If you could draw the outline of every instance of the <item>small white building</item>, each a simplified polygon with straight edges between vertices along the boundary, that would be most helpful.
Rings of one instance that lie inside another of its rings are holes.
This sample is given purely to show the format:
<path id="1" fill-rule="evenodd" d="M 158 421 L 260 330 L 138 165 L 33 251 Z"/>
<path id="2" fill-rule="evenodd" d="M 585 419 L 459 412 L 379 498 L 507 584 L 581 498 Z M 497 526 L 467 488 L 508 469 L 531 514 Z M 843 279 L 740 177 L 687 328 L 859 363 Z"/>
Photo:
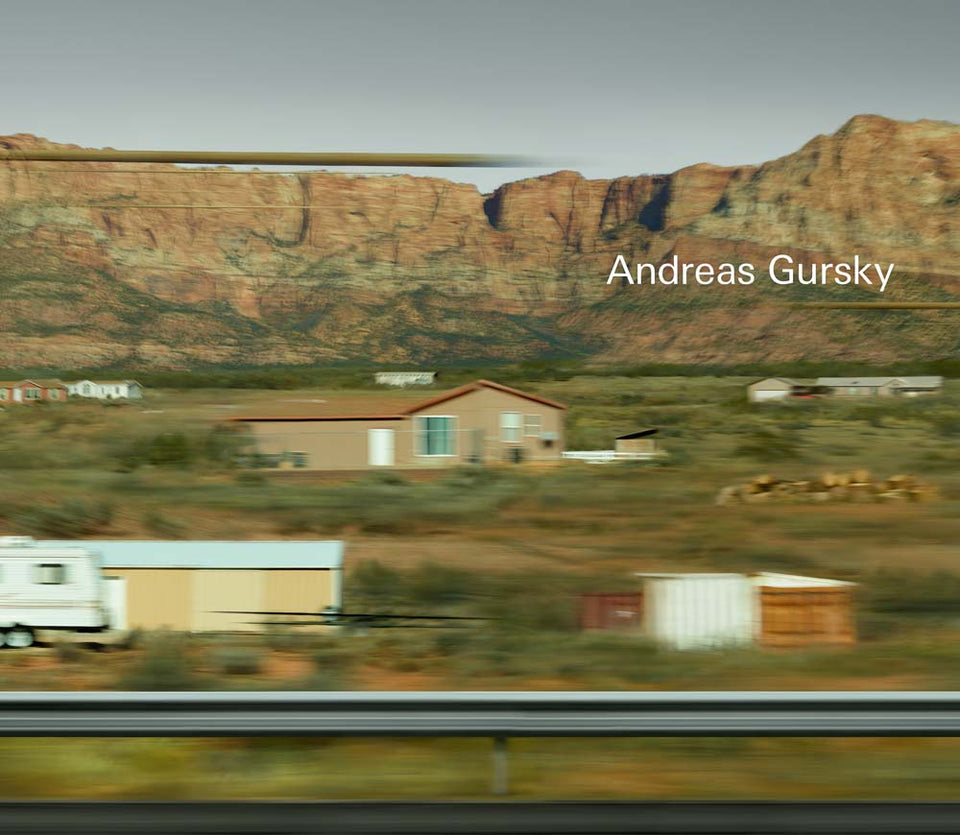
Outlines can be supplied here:
<path id="1" fill-rule="evenodd" d="M 786 401 L 802 384 L 795 380 L 783 377 L 769 377 L 750 383 L 747 387 L 748 398 L 750 402 Z"/>
<path id="2" fill-rule="evenodd" d="M 385 371 L 375 373 L 375 382 L 379 385 L 385 385 L 397 387 L 420 386 L 432 385 L 436 380 L 438 372 L 407 371 Z"/>
<path id="3" fill-rule="evenodd" d="M 143 398 L 143 386 L 135 380 L 114 380 L 102 381 L 83 380 L 74 382 L 70 382 L 66 384 L 69 396 L 104 400 L 121 399 L 138 400 Z"/>

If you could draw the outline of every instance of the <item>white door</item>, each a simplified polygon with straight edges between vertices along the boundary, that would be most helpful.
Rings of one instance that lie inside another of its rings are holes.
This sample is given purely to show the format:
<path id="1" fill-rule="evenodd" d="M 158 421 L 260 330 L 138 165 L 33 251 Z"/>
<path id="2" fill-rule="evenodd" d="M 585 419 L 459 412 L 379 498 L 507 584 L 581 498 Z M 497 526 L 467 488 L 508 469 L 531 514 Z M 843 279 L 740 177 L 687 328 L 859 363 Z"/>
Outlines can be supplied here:
<path id="1" fill-rule="evenodd" d="M 16 402 L 22 402 L 22 390 L 16 387 L 13 391 L 13 400 Z"/>
<path id="2" fill-rule="evenodd" d="M 368 465 L 373 466 L 394 466 L 394 429 L 369 429 L 368 434 Z"/>

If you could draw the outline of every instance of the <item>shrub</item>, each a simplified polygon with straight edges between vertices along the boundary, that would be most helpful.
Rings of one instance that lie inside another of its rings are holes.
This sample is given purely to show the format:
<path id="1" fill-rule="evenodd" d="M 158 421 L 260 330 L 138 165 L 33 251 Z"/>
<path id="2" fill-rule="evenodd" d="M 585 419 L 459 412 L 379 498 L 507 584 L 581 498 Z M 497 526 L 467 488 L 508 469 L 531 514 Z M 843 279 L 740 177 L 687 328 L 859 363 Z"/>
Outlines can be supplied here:
<path id="1" fill-rule="evenodd" d="M 214 651 L 213 664 L 219 673 L 226 675 L 256 675 L 262 671 L 262 655 L 253 647 L 234 646 L 236 647 L 221 647 Z"/>
<path id="2" fill-rule="evenodd" d="M 183 636 L 173 633 L 154 634 L 146 643 L 142 655 L 131 667 L 128 673 L 120 679 L 121 689 L 126 690 L 168 691 L 200 689 L 201 680 L 192 668 L 187 651 L 187 642 Z"/>
<path id="3" fill-rule="evenodd" d="M 736 448 L 735 453 L 741 455 L 746 455 L 760 460 L 771 461 L 790 459 L 799 457 L 799 444 L 795 436 L 786 432 L 765 428 L 759 428 L 750 432 L 745 440 Z"/>
<path id="4" fill-rule="evenodd" d="M 143 515 L 142 522 L 145 528 L 153 534 L 163 539 L 180 539 L 186 537 L 188 530 L 184 523 L 174 519 L 156 510 L 150 510 Z"/>
<path id="5" fill-rule="evenodd" d="M 99 531 L 111 523 L 113 516 L 113 506 L 105 502 L 89 502 L 78 500 L 67 500 L 57 505 L 32 507 L 13 514 L 11 520 L 16 528 L 36 536 L 47 536 L 55 538 L 71 539 L 80 538 Z"/>

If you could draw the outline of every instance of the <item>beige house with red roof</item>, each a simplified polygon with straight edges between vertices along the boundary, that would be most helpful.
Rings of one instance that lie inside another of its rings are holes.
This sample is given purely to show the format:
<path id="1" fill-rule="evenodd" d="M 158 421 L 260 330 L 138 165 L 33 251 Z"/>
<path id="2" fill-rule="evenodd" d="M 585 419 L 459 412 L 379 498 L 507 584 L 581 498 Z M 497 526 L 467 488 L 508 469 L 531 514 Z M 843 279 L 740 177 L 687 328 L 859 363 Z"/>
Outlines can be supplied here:
<path id="1" fill-rule="evenodd" d="M 54 379 L 24 379 L 15 381 L 0 381 L 0 407 L 8 404 L 33 403 L 47 401 L 63 402 L 68 398 L 68 391 L 66 386 L 62 381 Z"/>
<path id="2" fill-rule="evenodd" d="M 480 380 L 423 400 L 404 395 L 362 395 L 325 401 L 308 413 L 240 416 L 230 419 L 247 427 L 257 459 L 263 466 L 315 470 L 358 471 L 383 468 L 426 469 L 449 467 L 469 463 L 559 463 L 564 446 L 564 417 L 565 405 L 487 380 Z"/>

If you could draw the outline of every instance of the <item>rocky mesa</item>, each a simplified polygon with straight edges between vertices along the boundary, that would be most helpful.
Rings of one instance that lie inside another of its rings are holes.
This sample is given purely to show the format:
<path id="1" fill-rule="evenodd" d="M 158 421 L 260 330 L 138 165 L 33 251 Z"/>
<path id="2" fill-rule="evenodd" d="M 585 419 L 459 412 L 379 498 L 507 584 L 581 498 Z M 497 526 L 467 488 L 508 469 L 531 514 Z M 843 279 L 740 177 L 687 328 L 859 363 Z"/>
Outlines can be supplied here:
<path id="1" fill-rule="evenodd" d="M 899 122 L 877 116 L 856 116 L 833 135 L 814 137 L 794 153 L 759 165 L 727 168 L 700 163 L 670 174 L 589 180 L 570 170 L 510 183 L 485 196 L 469 185 L 432 177 L 356 176 L 321 171 L 295 174 L 169 165 L 0 161 L 0 365 L 10 368 L 180 367 L 215 364 L 250 365 L 369 361 L 397 363 L 473 362 L 574 354 L 627 362 L 734 362 L 843 356 L 880 362 L 955 354 L 958 336 L 938 312 L 797 311 L 787 302 L 852 296 L 822 288 L 643 288 L 606 284 L 615 257 L 656 263 L 677 255 L 687 262 L 765 261 L 781 252 L 817 262 L 860 257 L 896 264 L 896 277 L 884 298 L 947 300 L 960 296 L 960 126 L 937 121 Z M 33 135 L 0 136 L 1 148 L 59 147 Z"/>

